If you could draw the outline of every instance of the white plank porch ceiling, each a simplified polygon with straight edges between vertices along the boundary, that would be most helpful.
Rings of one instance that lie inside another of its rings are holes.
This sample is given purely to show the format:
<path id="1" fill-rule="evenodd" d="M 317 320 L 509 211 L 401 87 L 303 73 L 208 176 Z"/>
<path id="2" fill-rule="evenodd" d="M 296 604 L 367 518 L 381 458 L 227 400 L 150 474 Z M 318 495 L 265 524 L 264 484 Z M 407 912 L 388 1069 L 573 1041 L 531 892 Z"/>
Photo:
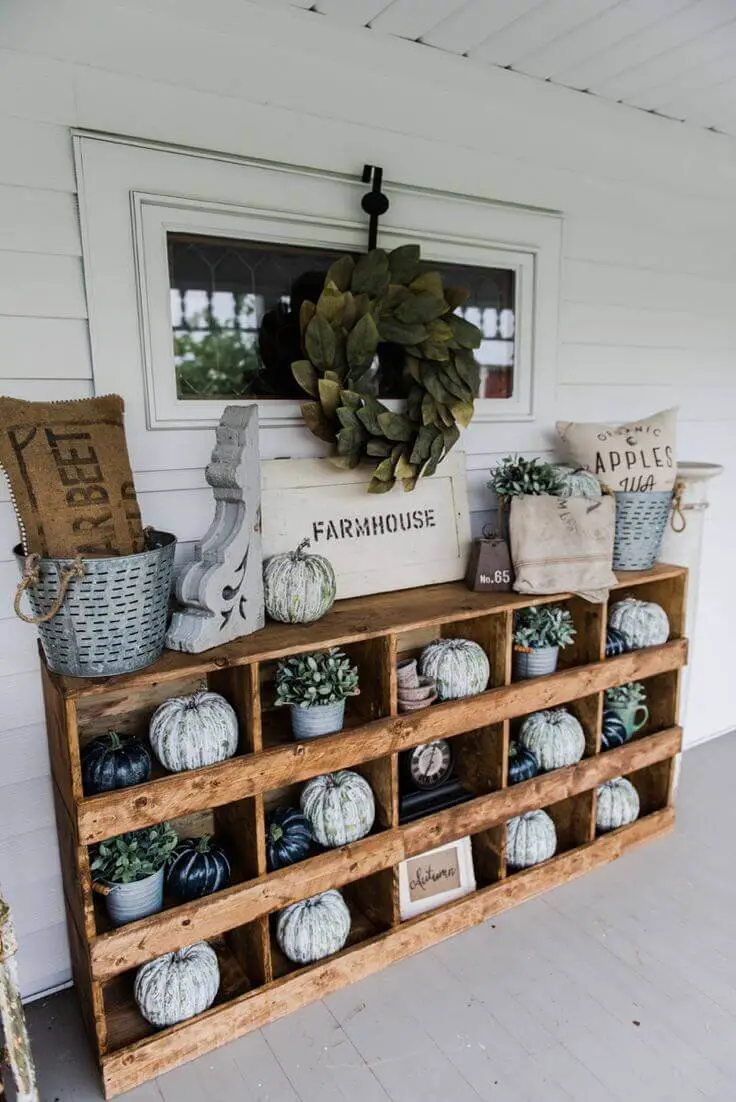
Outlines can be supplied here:
<path id="1" fill-rule="evenodd" d="M 736 136 L 736 0 L 315 0 L 276 0 L 283 7 L 293 7 L 381 34 L 401 37 L 487 65 L 494 65 L 691 124 Z M 256 0 L 273 8 L 274 0 Z"/>

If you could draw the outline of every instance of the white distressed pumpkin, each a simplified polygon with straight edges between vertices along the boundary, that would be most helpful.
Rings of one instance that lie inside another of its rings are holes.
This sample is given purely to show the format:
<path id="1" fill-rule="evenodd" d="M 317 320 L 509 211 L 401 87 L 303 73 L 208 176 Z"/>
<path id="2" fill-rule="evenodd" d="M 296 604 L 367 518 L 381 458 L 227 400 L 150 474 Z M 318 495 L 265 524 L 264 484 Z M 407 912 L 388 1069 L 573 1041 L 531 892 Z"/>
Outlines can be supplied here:
<path id="1" fill-rule="evenodd" d="M 356 841 L 369 833 L 375 818 L 375 802 L 371 787 L 361 775 L 353 771 L 342 770 L 315 777 L 306 784 L 301 794 L 300 803 L 302 812 L 308 820 L 313 837 L 321 845 L 332 848 L 337 847 Z"/>
<path id="2" fill-rule="evenodd" d="M 509 820 L 506 825 L 507 833 L 507 862 L 511 867 L 518 868 L 530 867 L 548 859 L 554 855 L 557 845 L 556 829 L 552 819 L 544 810 L 534 810 Z"/>
<path id="3" fill-rule="evenodd" d="M 602 490 L 600 482 L 592 473 L 581 468 L 577 469 L 563 464 L 555 464 L 554 469 L 560 487 L 556 496 L 567 497 L 602 497 Z"/>
<path id="4" fill-rule="evenodd" d="M 351 926 L 350 912 L 340 892 L 334 888 L 289 906 L 280 912 L 277 920 L 276 935 L 279 946 L 288 959 L 297 964 L 307 964 L 321 959 L 339 951 L 345 945 Z"/>
<path id="5" fill-rule="evenodd" d="M 172 1026 L 203 1012 L 211 1006 L 219 990 L 220 974 L 217 957 L 213 949 L 205 942 L 199 942 L 183 949 L 163 955 L 141 966 L 137 971 L 134 984 L 134 997 L 141 1013 L 148 1022 L 159 1028 Z"/>
<path id="6" fill-rule="evenodd" d="M 608 626 L 621 633 L 626 641 L 629 650 L 660 645 L 668 640 L 670 632 L 669 620 L 665 611 L 660 605 L 632 597 L 628 597 L 616 603 L 610 608 Z"/>
<path id="7" fill-rule="evenodd" d="M 597 794 L 596 827 L 601 833 L 613 830 L 632 823 L 638 818 L 640 810 L 640 800 L 637 790 L 630 781 L 621 776 L 605 782 L 598 787 Z"/>
<path id="8" fill-rule="evenodd" d="M 518 741 L 536 757 L 540 770 L 547 771 L 571 765 L 579 761 L 585 752 L 585 737 L 583 729 L 578 719 L 564 708 L 559 708 L 535 713 L 525 719 L 519 732 Z"/>
<path id="9" fill-rule="evenodd" d="M 154 754 L 163 766 L 172 773 L 213 765 L 234 755 L 238 745 L 238 723 L 236 713 L 227 700 L 218 693 L 203 691 L 187 696 L 171 698 L 160 705 L 150 720 L 149 737 Z"/>
<path id="10" fill-rule="evenodd" d="M 465 639 L 441 639 L 426 646 L 421 653 L 419 667 L 421 675 L 436 682 L 439 699 L 446 700 L 460 698 L 480 693 L 487 687 L 490 676 L 490 666 L 488 657 L 482 647 L 475 642 Z"/>
<path id="11" fill-rule="evenodd" d="M 277 555 L 267 560 L 264 569 L 264 591 L 266 611 L 273 620 L 288 623 L 306 623 L 318 620 L 331 608 L 336 596 L 336 580 L 333 568 L 324 556 L 308 553 L 309 540 L 303 540 L 295 551 Z"/>

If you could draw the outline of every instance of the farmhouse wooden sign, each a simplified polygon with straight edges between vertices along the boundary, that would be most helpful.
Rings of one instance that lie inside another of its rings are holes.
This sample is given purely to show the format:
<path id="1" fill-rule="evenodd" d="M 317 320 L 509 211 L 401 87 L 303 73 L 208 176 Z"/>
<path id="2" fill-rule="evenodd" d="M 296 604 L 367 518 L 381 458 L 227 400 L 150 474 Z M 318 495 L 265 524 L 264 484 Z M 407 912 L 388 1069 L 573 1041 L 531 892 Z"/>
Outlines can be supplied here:
<path id="1" fill-rule="evenodd" d="M 378 495 L 366 493 L 371 473 L 366 467 L 344 472 L 324 460 L 271 460 L 262 464 L 263 538 L 263 558 L 294 549 L 304 537 L 310 540 L 312 550 L 328 558 L 336 573 L 338 598 L 343 598 L 455 580 L 464 577 L 470 545 L 470 531 L 464 453 L 453 453 L 442 462 L 434 475 L 420 480 L 413 492 L 406 492 L 398 485 L 389 493 Z"/>

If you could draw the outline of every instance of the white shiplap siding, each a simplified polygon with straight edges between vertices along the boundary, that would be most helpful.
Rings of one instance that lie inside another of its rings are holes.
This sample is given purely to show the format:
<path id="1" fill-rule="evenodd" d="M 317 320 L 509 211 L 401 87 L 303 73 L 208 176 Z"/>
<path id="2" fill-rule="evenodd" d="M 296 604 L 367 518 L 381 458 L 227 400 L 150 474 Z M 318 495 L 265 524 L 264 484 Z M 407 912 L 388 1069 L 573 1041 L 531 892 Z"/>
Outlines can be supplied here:
<path id="1" fill-rule="evenodd" d="M 26 0 L 0 13 L 0 390 L 29 399 L 79 397 L 93 392 L 70 130 L 73 126 L 356 174 L 365 161 L 383 164 L 387 179 L 560 210 L 565 214 L 555 408 L 540 410 L 534 423 L 473 425 L 465 436 L 474 527 L 478 532 L 494 506 L 485 486 L 489 466 L 508 450 L 549 454 L 555 417 L 623 418 L 678 404 L 682 457 L 720 462 L 730 469 L 713 487 L 691 687 L 699 702 L 690 716 L 695 738 L 722 731 L 735 720 L 730 687 L 719 671 L 721 648 L 736 615 L 729 550 L 734 538 L 731 503 L 736 487 L 736 413 L 734 293 L 736 289 L 736 231 L 731 214 L 736 172 L 733 141 L 661 121 L 599 100 L 378 34 L 409 34 L 418 3 L 362 4 L 375 33 L 271 3 L 266 10 L 236 0 Z M 69 977 L 34 630 L 12 617 L 14 520 L 5 487 L 0 486 L 0 880 L 14 907 L 21 944 L 20 969 L 25 993 L 39 992 Z M 177 470 L 136 470 L 144 520 L 178 533 L 182 561 L 210 520 L 210 496 L 202 476 L 212 436 L 205 431 Z M 450 50 L 468 49 L 479 41 L 468 11 L 490 28 L 506 9 L 501 3 L 463 4 L 424 3 L 434 29 L 428 38 Z M 529 68 L 578 64 L 572 35 L 546 46 L 539 43 L 544 12 L 517 28 L 514 50 L 529 49 Z M 265 456 L 305 450 L 303 435 L 269 430 L 262 443 Z M 163 430 L 159 449 L 166 449 L 171 436 Z"/>

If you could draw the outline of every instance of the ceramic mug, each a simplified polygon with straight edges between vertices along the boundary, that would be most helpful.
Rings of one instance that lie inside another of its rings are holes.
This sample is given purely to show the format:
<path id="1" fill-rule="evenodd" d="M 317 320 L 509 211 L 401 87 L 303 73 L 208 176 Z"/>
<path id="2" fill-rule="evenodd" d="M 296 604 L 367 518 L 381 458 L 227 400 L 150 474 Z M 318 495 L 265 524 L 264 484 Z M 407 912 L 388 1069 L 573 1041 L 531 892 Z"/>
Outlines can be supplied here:
<path id="1" fill-rule="evenodd" d="M 612 704 L 607 703 L 606 707 L 616 713 L 625 725 L 628 734 L 632 736 L 639 731 L 648 723 L 649 717 L 649 708 L 644 704 L 630 704 L 626 705 Z M 637 715 L 641 713 L 642 718 L 637 721 Z"/>

